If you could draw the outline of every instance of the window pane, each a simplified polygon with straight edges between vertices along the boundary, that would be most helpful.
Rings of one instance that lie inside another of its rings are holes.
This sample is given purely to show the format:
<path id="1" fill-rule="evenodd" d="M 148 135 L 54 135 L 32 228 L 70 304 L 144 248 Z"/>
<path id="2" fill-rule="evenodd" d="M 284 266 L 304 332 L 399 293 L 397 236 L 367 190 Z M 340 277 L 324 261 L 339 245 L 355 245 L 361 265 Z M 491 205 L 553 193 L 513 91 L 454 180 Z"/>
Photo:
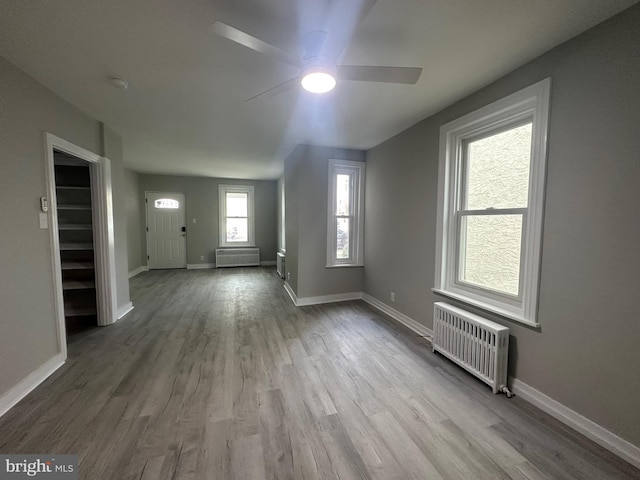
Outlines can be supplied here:
<path id="1" fill-rule="evenodd" d="M 519 289 L 519 278 L 523 214 L 515 215 L 484 215 L 466 216 L 462 217 L 461 234 L 460 263 L 460 280 L 469 283 L 485 288 L 517 296 Z"/>
<path id="2" fill-rule="evenodd" d="M 237 193 L 226 193 L 226 212 L 228 217 L 247 217 L 248 205 L 248 193 Z"/>
<path id="3" fill-rule="evenodd" d="M 170 199 L 156 199 L 154 204 L 155 208 L 160 209 L 178 209 L 179 207 L 179 202 L 178 200 Z"/>
<path id="4" fill-rule="evenodd" d="M 245 218 L 227 218 L 226 225 L 226 238 L 227 242 L 248 242 L 248 220 Z"/>
<path id="5" fill-rule="evenodd" d="M 336 259 L 349 259 L 349 226 L 350 218 L 337 218 L 337 242 Z"/>
<path id="6" fill-rule="evenodd" d="M 494 208 L 514 208 L 527 207 L 532 128 L 532 122 L 485 138 L 467 143 L 467 163 L 466 206 L 467 210 Z"/>
<path id="7" fill-rule="evenodd" d="M 350 215 L 350 175 L 344 174 L 337 174 L 336 181 L 336 215 Z"/>

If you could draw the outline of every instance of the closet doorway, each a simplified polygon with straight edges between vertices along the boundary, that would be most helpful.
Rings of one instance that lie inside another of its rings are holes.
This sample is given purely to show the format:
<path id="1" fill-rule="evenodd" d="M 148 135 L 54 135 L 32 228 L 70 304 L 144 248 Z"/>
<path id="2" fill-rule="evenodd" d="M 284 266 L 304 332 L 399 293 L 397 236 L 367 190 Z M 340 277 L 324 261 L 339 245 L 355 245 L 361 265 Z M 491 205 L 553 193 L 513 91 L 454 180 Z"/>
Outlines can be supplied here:
<path id="1" fill-rule="evenodd" d="M 115 262 L 111 176 L 109 160 L 68 142 L 51 134 L 45 133 L 47 173 L 47 190 L 50 212 L 50 234 L 59 346 L 60 353 L 66 358 L 68 336 L 89 327 L 108 325 L 115 322 L 117 313 L 115 274 Z"/>
<path id="2" fill-rule="evenodd" d="M 90 163 L 76 157 L 54 149 L 54 163 L 56 194 L 57 221 L 65 322 L 65 327 L 67 338 L 82 331 L 98 326 L 95 268 L 92 199 Z"/>

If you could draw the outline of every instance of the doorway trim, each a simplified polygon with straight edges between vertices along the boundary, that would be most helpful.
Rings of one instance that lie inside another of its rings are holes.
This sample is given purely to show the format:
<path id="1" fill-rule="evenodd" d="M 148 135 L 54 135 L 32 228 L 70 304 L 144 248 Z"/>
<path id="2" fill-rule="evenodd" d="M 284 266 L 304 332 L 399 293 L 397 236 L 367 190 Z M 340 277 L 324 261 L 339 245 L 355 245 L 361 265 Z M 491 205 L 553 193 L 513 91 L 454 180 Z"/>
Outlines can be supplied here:
<path id="1" fill-rule="evenodd" d="M 54 149 L 72 155 L 88 162 L 90 167 L 93 225 L 94 232 L 96 288 L 98 313 L 98 325 L 105 326 L 117 321 L 114 226 L 112 196 L 111 169 L 109 160 L 45 131 L 45 153 L 47 193 L 51 215 L 49 229 L 52 258 L 54 294 L 58 331 L 59 350 L 66 361 L 67 355 L 67 348 L 63 293 L 61 260 L 59 246 L 59 236 L 54 161 Z"/>

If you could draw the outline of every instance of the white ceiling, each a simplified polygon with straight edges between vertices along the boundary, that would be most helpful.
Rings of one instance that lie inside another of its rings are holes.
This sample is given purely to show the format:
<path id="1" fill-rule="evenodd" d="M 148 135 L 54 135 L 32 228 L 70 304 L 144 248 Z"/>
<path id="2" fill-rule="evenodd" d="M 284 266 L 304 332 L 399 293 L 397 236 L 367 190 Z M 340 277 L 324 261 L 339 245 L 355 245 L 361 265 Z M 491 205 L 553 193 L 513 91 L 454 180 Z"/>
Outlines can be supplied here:
<path id="1" fill-rule="evenodd" d="M 124 142 L 126 165 L 136 171 L 256 179 L 274 179 L 281 175 L 284 157 L 299 143 L 368 149 L 559 44 L 633 4 L 638 0 L 379 0 L 356 29 L 342 62 L 363 65 L 416 66 L 425 68 L 417 86 L 345 81 L 331 95 L 316 97 L 298 89 L 245 102 L 245 100 L 296 75 L 296 69 L 211 33 L 211 25 L 218 19 L 290 52 L 298 52 L 300 35 L 317 27 L 328 3 L 351 0 L 0 0 L 0 54 L 67 100 L 120 133 Z M 127 91 L 115 89 L 107 79 L 115 74 L 130 81 Z M 338 20 L 355 23 L 353 17 Z"/>

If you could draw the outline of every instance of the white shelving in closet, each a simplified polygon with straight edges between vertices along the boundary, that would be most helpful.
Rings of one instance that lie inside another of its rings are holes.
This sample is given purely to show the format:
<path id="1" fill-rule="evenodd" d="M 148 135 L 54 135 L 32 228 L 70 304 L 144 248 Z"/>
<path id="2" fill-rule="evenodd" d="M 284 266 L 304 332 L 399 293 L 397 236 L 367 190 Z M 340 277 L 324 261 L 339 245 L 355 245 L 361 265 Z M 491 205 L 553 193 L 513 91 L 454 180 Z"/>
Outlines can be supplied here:
<path id="1" fill-rule="evenodd" d="M 96 290 L 93 233 L 91 182 L 90 168 L 87 162 L 63 153 L 55 151 L 54 159 L 59 239 L 65 316 L 68 334 L 82 327 L 97 325 Z"/>

